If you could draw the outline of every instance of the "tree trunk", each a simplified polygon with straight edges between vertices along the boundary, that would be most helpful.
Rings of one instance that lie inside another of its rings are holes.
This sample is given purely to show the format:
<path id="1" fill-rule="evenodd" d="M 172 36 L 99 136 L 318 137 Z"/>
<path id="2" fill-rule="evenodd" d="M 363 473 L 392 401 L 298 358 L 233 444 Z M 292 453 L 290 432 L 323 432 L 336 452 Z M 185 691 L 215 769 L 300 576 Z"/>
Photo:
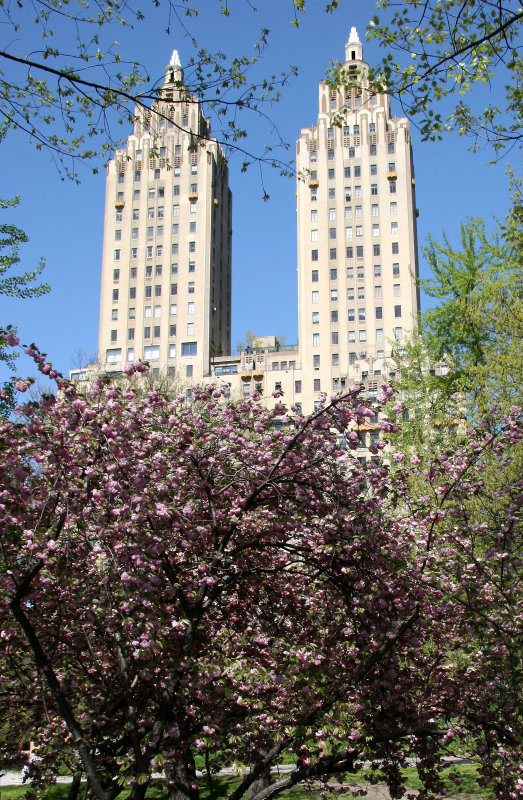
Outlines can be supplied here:
<path id="1" fill-rule="evenodd" d="M 172 785 L 169 791 L 168 800 L 199 800 L 199 795 L 195 764 L 191 751 L 188 749 L 184 755 L 177 764 L 170 776 Z"/>

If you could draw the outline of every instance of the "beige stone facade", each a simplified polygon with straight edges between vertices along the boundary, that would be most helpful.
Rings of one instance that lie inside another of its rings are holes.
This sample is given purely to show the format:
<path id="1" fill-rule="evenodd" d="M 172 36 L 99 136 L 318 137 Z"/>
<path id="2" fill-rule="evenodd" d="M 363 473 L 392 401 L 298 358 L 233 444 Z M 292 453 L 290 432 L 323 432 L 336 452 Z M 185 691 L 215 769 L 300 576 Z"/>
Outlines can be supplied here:
<path id="1" fill-rule="evenodd" d="M 204 381 L 228 381 L 233 396 L 243 396 L 257 390 L 270 406 L 274 390 L 283 392 L 284 401 L 310 414 L 321 396 L 335 394 L 361 382 L 371 397 L 377 393 L 381 379 L 394 373 L 393 351 L 412 328 L 419 312 L 415 185 L 408 119 L 392 117 L 388 95 L 369 91 L 361 42 L 354 27 L 345 48 L 346 87 L 333 90 L 323 81 L 319 87 L 319 113 L 315 124 L 301 131 L 296 147 L 298 276 L 299 346 L 280 347 L 275 337 L 261 337 L 252 349 L 235 356 L 230 354 L 231 198 L 227 183 L 227 168 L 218 144 L 210 138 L 195 146 L 190 132 L 207 129 L 196 99 L 184 97 L 179 85 L 183 77 L 175 50 L 156 109 L 159 114 L 139 118 L 125 148 L 108 164 L 99 341 L 100 367 L 119 372 L 125 363 L 139 358 L 149 361 L 151 369 L 187 385 Z"/>
<path id="2" fill-rule="evenodd" d="M 165 82 L 150 114 L 137 109 L 134 128 L 125 149 L 117 151 L 107 168 L 99 334 L 99 367 L 114 372 L 122 371 L 124 364 L 139 359 L 147 360 L 155 373 L 165 372 L 173 378 L 199 381 L 210 374 L 210 363 L 215 354 L 230 352 L 232 195 L 228 187 L 228 170 L 221 148 L 212 138 L 196 98 L 188 96 L 182 85 L 183 75 L 176 50 L 166 70 Z"/>

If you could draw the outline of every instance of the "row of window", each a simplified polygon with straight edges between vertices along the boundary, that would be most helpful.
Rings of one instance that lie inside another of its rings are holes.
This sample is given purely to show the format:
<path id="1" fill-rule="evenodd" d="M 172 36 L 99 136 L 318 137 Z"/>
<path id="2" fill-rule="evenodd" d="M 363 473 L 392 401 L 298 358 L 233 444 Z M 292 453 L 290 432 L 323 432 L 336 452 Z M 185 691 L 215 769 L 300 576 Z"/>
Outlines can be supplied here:
<path id="1" fill-rule="evenodd" d="M 197 342 L 193 341 L 189 342 L 181 342 L 180 353 L 182 357 L 192 357 L 197 356 Z M 160 360 L 160 345 L 150 345 L 144 347 L 143 355 L 145 360 Z M 122 359 L 122 348 L 110 348 L 106 350 L 106 363 L 119 363 Z M 176 357 L 176 344 L 168 344 L 168 352 L 170 358 Z M 127 349 L 127 362 L 133 362 L 135 357 L 134 351 L 134 347 Z"/>
<path id="2" fill-rule="evenodd" d="M 354 246 L 347 246 L 345 250 L 345 257 L 351 260 L 354 256 Z M 391 242 L 391 251 L 392 255 L 399 255 L 399 242 Z M 364 258 L 364 250 L 363 245 L 356 245 L 356 258 Z M 329 260 L 337 260 L 337 248 L 335 247 L 329 249 Z M 381 255 L 381 247 L 378 243 L 373 246 L 373 256 L 377 257 Z M 316 248 L 311 251 L 311 261 L 315 262 L 319 260 L 319 252 Z"/>
<path id="3" fill-rule="evenodd" d="M 356 238 L 363 237 L 363 226 L 358 225 L 353 228 L 353 226 L 349 226 L 345 227 L 345 239 L 352 239 L 355 233 Z M 380 237 L 380 227 L 379 223 L 374 223 L 372 226 L 372 233 L 373 237 Z M 391 235 L 398 235 L 399 230 L 397 222 L 390 222 L 390 229 Z M 329 227 L 329 239 L 332 240 L 336 239 L 337 235 L 337 227 Z M 315 242 L 318 241 L 318 229 L 311 229 L 310 233 L 311 235 L 311 241 Z"/>
<path id="4" fill-rule="evenodd" d="M 153 245 L 146 246 L 146 258 L 151 259 L 155 257 L 160 258 L 164 256 L 164 247 L 162 244 L 158 244 L 154 247 Z M 176 242 L 171 244 L 170 255 L 179 255 L 179 243 Z M 188 241 L 188 253 L 196 253 L 196 241 Z M 122 259 L 122 253 L 121 249 L 114 249 L 114 261 L 117 262 Z M 131 260 L 134 260 L 138 258 L 138 248 L 131 248 Z M 167 248 L 165 248 L 165 249 L 167 253 Z"/>
<path id="5" fill-rule="evenodd" d="M 354 216 L 357 218 L 363 218 L 363 206 L 357 204 L 354 208 Z M 329 221 L 336 221 L 337 208 L 333 207 L 328 210 Z M 345 206 L 345 219 L 353 219 L 353 206 Z M 390 214 L 393 215 L 397 214 L 398 209 L 396 201 L 391 201 L 389 205 Z M 375 217 L 379 216 L 379 204 L 373 203 L 371 206 L 371 215 Z M 310 211 L 311 218 L 311 222 L 318 222 L 318 210 L 314 208 Z"/>
<path id="6" fill-rule="evenodd" d="M 362 281 L 365 277 L 365 266 L 358 266 L 356 270 L 357 279 Z M 346 280 L 354 280 L 355 274 L 354 267 L 350 266 L 346 268 Z M 393 277 L 399 277 L 400 273 L 400 266 L 399 262 L 393 262 L 392 267 L 392 273 Z M 382 269 L 380 264 L 373 264 L 373 271 L 374 277 L 381 277 L 382 273 Z M 338 279 L 338 268 L 329 268 L 330 281 L 334 281 Z M 313 269 L 311 272 L 311 282 L 319 282 L 319 270 Z M 400 284 L 394 284 L 393 290 L 395 296 L 399 296 L 400 292 Z M 358 299 L 362 299 L 360 292 L 364 291 L 364 287 L 358 287 Z M 375 286 L 375 296 L 381 296 L 376 292 L 381 291 L 381 286 Z M 349 288 L 348 293 L 354 290 Z M 348 294 L 348 299 L 351 299 L 350 295 Z"/>
<path id="7" fill-rule="evenodd" d="M 147 239 L 150 240 L 154 238 L 162 238 L 165 230 L 163 223 L 156 226 L 148 226 L 146 230 Z M 179 235 L 179 223 L 173 223 L 171 227 L 171 235 L 175 236 Z M 131 239 L 135 240 L 139 238 L 139 228 L 136 227 L 131 229 Z M 122 229 L 115 229 L 115 241 L 122 241 Z M 196 222 L 194 221 L 189 223 L 189 233 L 196 233 Z"/>
<path id="8" fill-rule="evenodd" d="M 145 265 L 145 279 L 152 279 L 153 275 L 153 265 Z M 154 266 L 154 277 L 161 277 L 163 273 L 163 267 L 160 263 Z M 131 267 L 130 269 L 129 276 L 131 280 L 136 280 L 138 276 L 138 267 Z M 196 262 L 189 259 L 188 266 L 188 273 L 195 273 L 196 269 Z M 113 271 L 113 282 L 119 282 L 121 273 L 119 268 L 115 268 Z M 171 264 L 170 275 L 178 275 L 178 263 L 176 262 Z"/>
<path id="9" fill-rule="evenodd" d="M 148 200 L 152 201 L 156 199 L 165 199 L 165 187 L 159 186 L 160 187 L 149 188 L 147 191 L 147 196 Z M 198 193 L 198 188 L 197 183 L 193 182 L 189 184 L 188 194 L 191 196 Z M 139 202 L 141 198 L 141 189 L 133 189 L 133 202 Z M 173 184 L 173 196 L 177 197 L 181 196 L 181 189 L 180 184 Z M 124 202 L 124 191 L 118 191 L 116 201 L 119 202 Z"/>
<path id="10" fill-rule="evenodd" d="M 143 339 L 160 338 L 161 334 L 161 325 L 156 325 L 154 326 L 144 326 L 143 333 Z M 187 323 L 186 328 L 186 336 L 195 336 L 195 327 L 194 323 Z M 127 329 L 127 337 L 128 341 L 133 341 L 135 338 L 135 327 Z M 110 333 L 110 339 L 111 343 L 116 343 L 118 340 L 118 331 L 114 328 Z M 169 338 L 175 337 L 177 334 L 177 326 L 172 324 L 169 327 Z"/>
<path id="11" fill-rule="evenodd" d="M 148 170 L 137 168 L 134 172 L 134 181 L 139 182 L 142 177 L 142 173 L 148 173 Z M 198 164 L 190 164 L 190 174 L 195 176 L 198 172 Z M 181 167 L 177 165 L 171 168 L 174 176 L 181 176 Z M 119 184 L 123 184 L 125 180 L 125 172 L 118 172 L 117 181 Z M 159 168 L 155 168 L 153 174 L 154 180 L 160 179 L 161 171 Z M 160 147 L 160 157 L 163 158 L 166 156 L 166 147 Z M 175 155 L 181 155 L 181 149 L 179 145 L 175 145 Z M 180 148 L 179 153 L 176 153 L 176 148 Z"/>
<path id="12" fill-rule="evenodd" d="M 152 285 L 146 285 L 144 290 L 145 298 L 160 297 L 162 296 L 162 284 L 158 284 L 153 287 Z M 195 294 L 195 282 L 190 280 L 187 284 L 187 294 Z M 178 284 L 173 282 L 170 286 L 170 295 L 173 296 L 178 294 Z M 112 293 L 112 299 L 114 303 L 119 301 L 119 288 L 113 288 Z M 129 299 L 136 299 L 137 294 L 136 287 L 130 287 L 129 292 Z"/>
<path id="13" fill-rule="evenodd" d="M 343 144 L 345 152 L 344 156 L 350 159 L 356 158 L 356 146 L 347 146 L 345 142 Z M 377 145 L 373 143 L 369 145 L 369 156 L 377 156 Z M 390 142 L 387 145 L 387 153 L 392 156 L 395 152 L 395 144 Z M 310 162 L 313 163 L 317 161 L 317 150 L 310 150 Z M 330 148 L 329 148 L 329 153 L 334 151 Z M 344 133 L 344 138 L 348 135 Z"/>
<path id="14" fill-rule="evenodd" d="M 354 191 L 349 187 L 344 187 L 344 196 L 346 202 L 351 202 L 353 198 L 359 198 L 363 197 L 362 185 L 354 186 Z M 397 180 L 389 180 L 389 193 L 393 194 L 397 193 Z M 332 200 L 336 199 L 336 192 L 335 187 L 328 187 L 328 199 Z M 311 201 L 317 201 L 318 197 L 318 188 L 314 186 L 311 189 Z M 371 196 L 378 196 L 378 184 L 371 184 Z M 329 175 L 329 179 L 333 179 L 334 175 Z"/>

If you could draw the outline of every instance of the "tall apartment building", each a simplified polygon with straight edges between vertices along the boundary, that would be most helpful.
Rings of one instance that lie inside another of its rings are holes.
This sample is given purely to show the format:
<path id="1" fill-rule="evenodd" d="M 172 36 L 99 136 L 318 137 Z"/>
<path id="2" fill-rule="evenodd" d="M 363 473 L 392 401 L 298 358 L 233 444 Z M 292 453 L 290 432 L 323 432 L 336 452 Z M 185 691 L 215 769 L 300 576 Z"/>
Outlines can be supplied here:
<path id="1" fill-rule="evenodd" d="M 149 362 L 153 371 L 162 371 L 182 379 L 200 381 L 209 374 L 212 356 L 230 351 L 231 285 L 231 225 L 232 197 L 228 185 L 228 168 L 219 144 L 213 139 L 197 98 L 190 96 L 185 88 L 178 53 L 174 51 L 152 112 L 137 108 L 133 132 L 128 138 L 125 148 L 117 151 L 107 167 L 99 331 L 99 364 L 108 371 L 119 372 L 127 362 L 142 358 Z"/>
<path id="2" fill-rule="evenodd" d="M 219 144 L 207 137 L 204 146 L 193 138 L 197 132 L 210 136 L 197 100 L 186 96 L 181 84 L 183 77 L 176 50 L 166 72 L 166 79 L 152 115 L 139 112 L 125 150 L 117 152 L 107 169 L 106 200 L 99 348 L 103 368 L 117 373 L 127 361 L 143 357 L 156 370 L 187 382 L 228 380 L 236 397 L 258 390 L 267 405 L 273 404 L 272 391 L 281 390 L 287 405 L 298 405 L 309 415 L 323 394 L 330 395 L 360 382 L 371 396 L 394 369 L 393 350 L 413 327 L 419 311 L 415 189 L 409 121 L 391 116 L 390 97 L 369 89 L 368 70 L 356 29 L 352 28 L 345 50 L 346 87 L 333 89 L 323 81 L 319 87 L 319 113 L 315 125 L 302 130 L 295 150 L 298 173 L 297 196 L 299 345 L 280 347 L 274 337 L 262 337 L 257 348 L 230 356 L 231 274 L 231 197 L 227 184 L 227 169 Z"/>
<path id="3" fill-rule="evenodd" d="M 364 378 L 385 374 L 387 359 L 391 357 L 392 342 L 399 341 L 412 329 L 419 310 L 419 298 L 415 278 L 418 270 L 414 178 L 409 120 L 392 117 L 389 97 L 383 93 L 374 93 L 369 90 L 368 65 L 363 60 L 363 49 L 354 26 L 345 48 L 344 72 L 348 75 L 347 88 L 332 89 L 325 81 L 319 85 L 319 112 L 316 124 L 301 131 L 297 146 L 297 169 L 308 178 L 297 182 L 299 343 L 303 373 L 302 384 L 308 395 L 323 392 L 330 394 Z M 312 410 L 309 396 L 306 410 Z"/>

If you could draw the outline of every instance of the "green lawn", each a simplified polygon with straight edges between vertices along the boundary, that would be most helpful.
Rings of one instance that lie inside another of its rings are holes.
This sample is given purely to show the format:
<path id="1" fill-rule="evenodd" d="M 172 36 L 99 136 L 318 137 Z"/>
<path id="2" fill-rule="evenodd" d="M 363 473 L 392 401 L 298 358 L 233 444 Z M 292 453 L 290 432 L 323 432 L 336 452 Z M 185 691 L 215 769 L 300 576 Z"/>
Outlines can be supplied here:
<path id="1" fill-rule="evenodd" d="M 445 778 L 446 789 L 450 797 L 471 798 L 480 798 L 480 800 L 490 800 L 494 797 L 493 793 L 478 786 L 476 781 L 477 771 L 475 765 L 459 765 L 445 770 L 445 774 L 451 771 L 459 774 L 463 784 L 459 787 Z M 290 800 L 320 800 L 320 792 L 304 791 L 303 787 L 295 786 L 281 797 Z M 237 785 L 238 780 L 234 778 L 215 778 L 214 782 L 216 798 L 224 798 Z M 0 787 L 0 800 L 17 800 L 25 795 L 27 787 L 23 786 Z M 67 800 L 68 786 L 61 784 L 49 788 L 46 794 L 46 800 Z M 404 773 L 407 785 L 410 789 L 420 789 L 420 784 L 415 768 L 407 768 Z M 147 792 L 147 800 L 160 800 L 164 796 L 160 782 L 155 781 Z M 365 771 L 359 773 L 344 776 L 344 785 L 365 784 Z M 209 794 L 207 781 L 201 780 L 201 800 L 208 800 Z M 348 790 L 338 796 L 341 797 L 353 798 Z M 129 793 L 121 793 L 120 800 L 125 800 Z"/>

